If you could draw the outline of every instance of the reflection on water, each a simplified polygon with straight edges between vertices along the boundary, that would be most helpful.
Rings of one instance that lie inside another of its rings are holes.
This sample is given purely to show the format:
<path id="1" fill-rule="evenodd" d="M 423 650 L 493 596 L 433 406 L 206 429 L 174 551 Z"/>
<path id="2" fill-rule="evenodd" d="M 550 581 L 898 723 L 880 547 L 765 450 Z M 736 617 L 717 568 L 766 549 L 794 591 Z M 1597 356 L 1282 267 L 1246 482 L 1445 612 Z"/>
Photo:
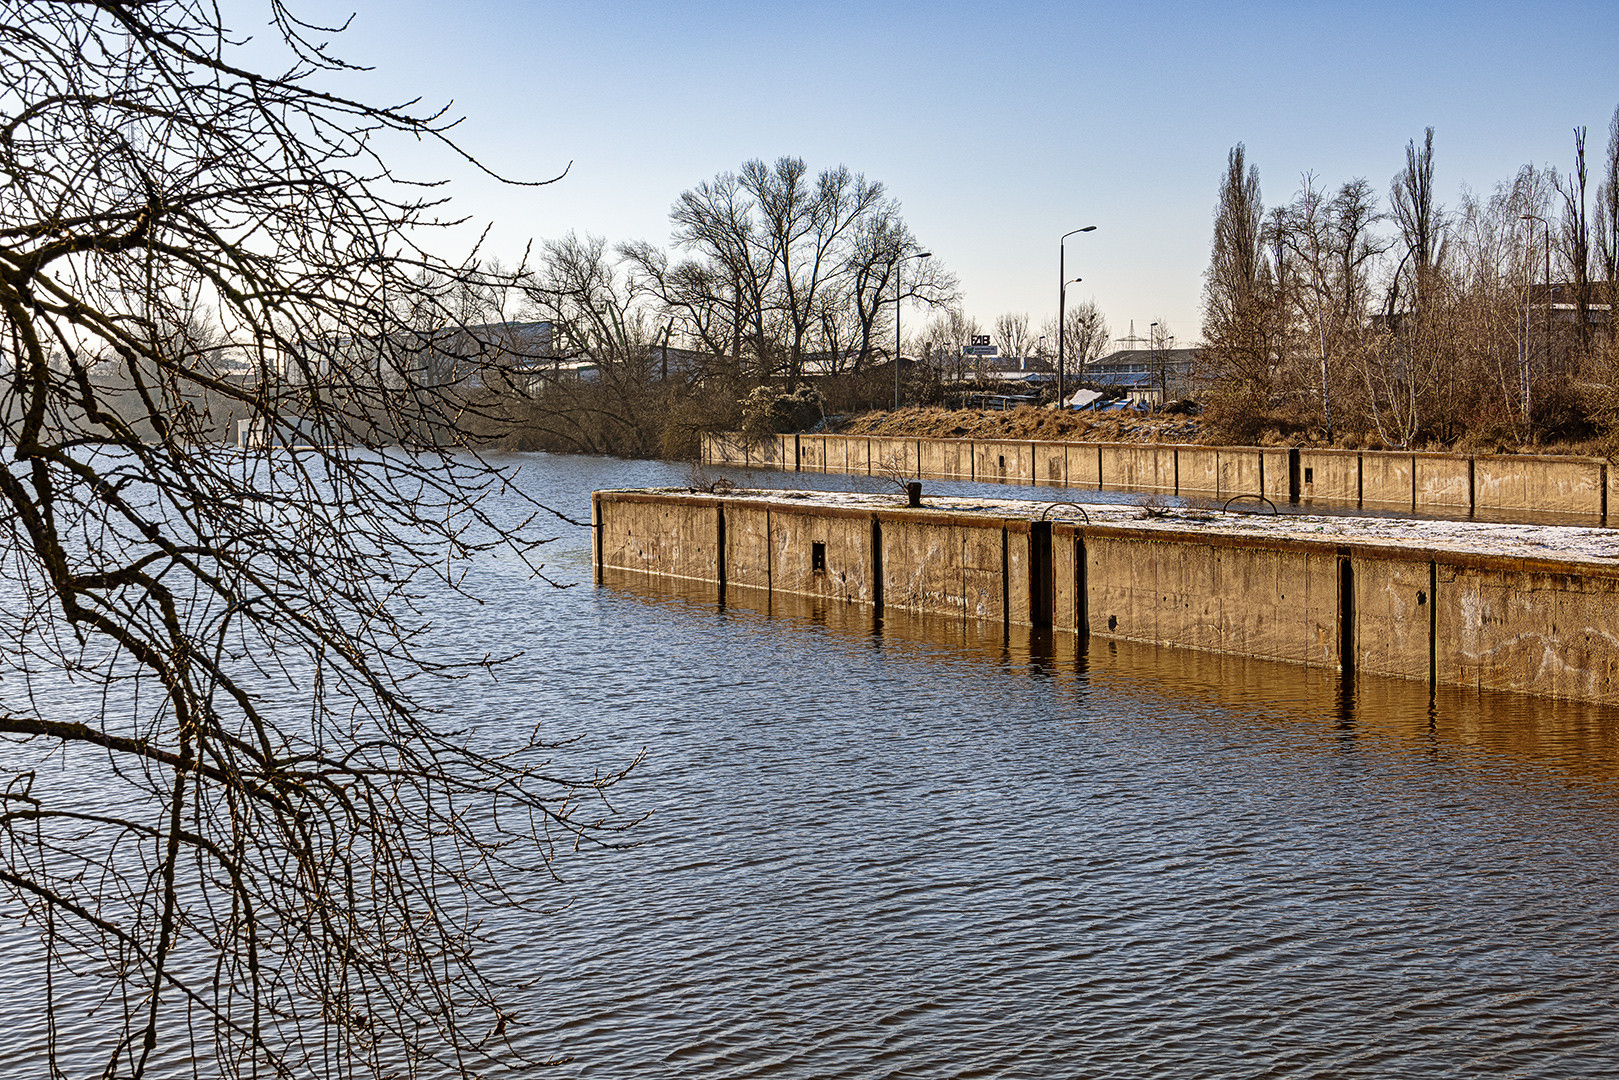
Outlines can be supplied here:
<path id="1" fill-rule="evenodd" d="M 730 586 L 722 601 L 712 584 L 664 580 L 630 572 L 608 570 L 603 585 L 666 610 L 708 610 L 719 616 L 765 618 L 774 622 L 884 639 L 890 649 L 918 658 L 938 651 L 1049 682 L 1071 693 L 1125 693 L 1146 698 L 1157 694 L 1182 706 L 1196 704 L 1316 725 L 1330 718 L 1339 737 L 1366 745 L 1438 748 L 1450 744 L 1477 753 L 1550 766 L 1594 779 L 1619 780 L 1619 711 L 1606 706 L 1440 686 L 1434 693 L 1422 682 L 1364 676 L 1347 681 L 1334 672 L 1253 659 L 1119 641 L 1095 640 L 1031 628 L 892 612 L 879 617 L 858 604 Z"/>
<path id="2" fill-rule="evenodd" d="M 525 983 L 515 1009 L 527 1050 L 573 1058 L 548 1074 L 565 1077 L 1189 1077 L 1594 1076 L 1619 1071 L 1619 1039 L 1609 1029 L 1619 982 L 1619 727 L 1611 710 L 1364 678 L 1346 689 L 1333 674 L 1222 656 L 892 615 L 878 623 L 864 607 L 730 590 L 722 607 L 711 591 L 618 574 L 592 588 L 585 530 L 558 539 L 548 572 L 576 586 L 558 593 L 498 559 L 473 570 L 478 608 L 444 597 L 432 614 L 445 647 L 522 649 L 499 676 L 446 688 L 442 703 L 481 727 L 538 723 L 573 738 L 567 764 L 621 763 L 644 746 L 647 762 L 617 794 L 621 809 L 651 813 L 629 851 L 581 851 L 562 860 L 556 912 L 539 924 L 492 923 L 495 968 Z M 533 492 L 574 517 L 585 517 L 591 488 L 680 483 L 676 467 L 536 455 L 514 458 Z M 9 1029 L 0 1076 L 30 1076 L 27 1029 Z M 24 966 L 0 968 L 0 1008 L 26 999 L 30 974 Z"/>

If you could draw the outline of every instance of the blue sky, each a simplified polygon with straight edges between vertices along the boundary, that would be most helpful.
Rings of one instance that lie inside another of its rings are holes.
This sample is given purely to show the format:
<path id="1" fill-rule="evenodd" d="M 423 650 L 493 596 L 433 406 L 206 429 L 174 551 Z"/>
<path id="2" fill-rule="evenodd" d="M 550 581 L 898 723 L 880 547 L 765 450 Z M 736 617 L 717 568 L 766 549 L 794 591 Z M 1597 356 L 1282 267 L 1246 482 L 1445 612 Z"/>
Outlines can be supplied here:
<path id="1" fill-rule="evenodd" d="M 546 188 L 502 188 L 439 158 L 404 154 L 419 172 L 451 177 L 456 209 L 492 227 L 490 247 L 510 262 L 528 239 L 578 231 L 667 242 L 669 207 L 682 190 L 753 157 L 801 156 L 814 168 L 842 163 L 886 184 L 919 238 L 961 279 L 966 310 L 988 325 L 1001 311 L 1027 312 L 1036 323 L 1056 312 L 1058 236 L 1091 223 L 1098 231 L 1069 240 L 1070 299 L 1094 298 L 1118 334 L 1163 318 L 1183 343 L 1196 338 L 1217 184 L 1230 146 L 1241 140 L 1260 170 L 1266 204 L 1286 201 L 1307 169 L 1329 186 L 1363 175 L 1384 194 L 1410 139 L 1435 126 L 1436 183 L 1449 206 L 1465 184 L 1485 191 L 1527 162 L 1568 167 L 1574 124 L 1590 127 L 1589 157 L 1599 166 L 1619 92 L 1619 3 L 1449 4 L 991 3 L 658 4 L 612 0 L 586 3 L 395 0 L 318 1 L 299 11 L 356 13 L 339 52 L 376 70 L 345 79 L 345 88 L 372 98 L 420 97 L 466 116 L 460 138 L 502 172 L 531 179 L 555 174 L 572 162 L 568 178 Z"/>

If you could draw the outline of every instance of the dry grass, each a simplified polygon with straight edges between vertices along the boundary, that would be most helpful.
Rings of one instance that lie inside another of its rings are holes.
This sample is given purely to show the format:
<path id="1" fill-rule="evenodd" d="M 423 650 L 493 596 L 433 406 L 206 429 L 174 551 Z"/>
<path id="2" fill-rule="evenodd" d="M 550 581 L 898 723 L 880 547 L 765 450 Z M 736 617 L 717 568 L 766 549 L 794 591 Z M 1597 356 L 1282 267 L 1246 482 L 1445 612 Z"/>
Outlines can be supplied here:
<path id="1" fill-rule="evenodd" d="M 952 410 L 935 407 L 911 407 L 896 411 L 877 411 L 856 415 L 838 427 L 841 434 L 894 437 L 988 439 L 1043 441 L 1203 444 L 1225 444 L 1229 442 L 1199 418 L 1175 415 L 1160 416 L 1130 412 L 1099 415 L 1025 406 L 1009 410 Z M 1566 454 L 1605 457 L 1613 453 L 1611 445 L 1601 440 L 1523 445 L 1495 439 L 1464 438 L 1454 446 L 1426 444 L 1414 449 L 1479 454 Z M 1324 441 L 1297 432 L 1290 437 L 1268 428 L 1256 442 L 1269 446 L 1324 446 Z M 1352 433 L 1341 436 L 1332 444 L 1342 449 L 1391 450 L 1373 435 Z"/>
<path id="2" fill-rule="evenodd" d="M 1195 443 L 1203 440 L 1198 419 L 1181 416 L 1148 417 L 1138 413 L 1091 415 L 1025 406 L 1009 410 L 951 410 L 933 407 L 915 407 L 894 411 L 872 412 L 856 416 L 841 426 L 840 433 L 858 435 L 941 438 L 1007 439 L 1038 441 L 1149 442 Z"/>

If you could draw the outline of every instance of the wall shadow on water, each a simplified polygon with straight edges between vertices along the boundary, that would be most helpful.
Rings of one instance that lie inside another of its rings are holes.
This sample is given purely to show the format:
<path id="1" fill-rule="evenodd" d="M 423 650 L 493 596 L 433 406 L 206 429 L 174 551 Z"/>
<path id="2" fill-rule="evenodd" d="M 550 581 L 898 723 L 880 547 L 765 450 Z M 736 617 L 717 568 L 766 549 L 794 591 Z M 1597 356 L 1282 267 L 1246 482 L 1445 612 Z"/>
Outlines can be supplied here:
<path id="1" fill-rule="evenodd" d="M 1008 677 L 1039 681 L 1079 702 L 1110 699 L 1248 718 L 1257 723 L 1305 725 L 1317 734 L 1332 733 L 1331 746 L 1343 750 L 1473 754 L 1548 767 L 1573 779 L 1619 781 L 1619 709 L 1608 706 L 1446 686 L 1432 690 L 1422 682 L 1363 675 L 1345 679 L 1335 671 L 1193 650 L 1079 636 L 1029 628 L 887 610 L 880 618 L 866 605 L 732 587 L 721 596 L 713 583 L 668 579 L 620 571 L 606 571 L 601 585 L 617 594 L 689 615 L 705 611 L 748 623 L 820 631 L 881 648 L 912 663 L 971 662 L 1000 670 Z"/>

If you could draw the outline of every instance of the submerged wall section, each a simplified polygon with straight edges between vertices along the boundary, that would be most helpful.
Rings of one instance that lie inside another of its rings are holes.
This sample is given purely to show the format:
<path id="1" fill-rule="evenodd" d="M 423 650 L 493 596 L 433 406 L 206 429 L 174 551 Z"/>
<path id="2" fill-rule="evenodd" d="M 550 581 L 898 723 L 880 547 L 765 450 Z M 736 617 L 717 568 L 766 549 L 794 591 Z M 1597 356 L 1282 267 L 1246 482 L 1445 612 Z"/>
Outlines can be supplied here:
<path id="1" fill-rule="evenodd" d="M 722 600 L 728 590 L 762 590 L 929 616 L 1177 646 L 1452 685 L 1619 704 L 1619 567 L 1588 560 L 1567 560 L 1289 535 L 1241 535 L 1217 528 L 1040 519 L 1053 505 L 982 501 L 982 505 L 908 508 L 880 497 L 782 492 L 719 495 L 666 491 L 602 491 L 593 496 L 597 574 L 623 572 L 711 583 Z"/>

